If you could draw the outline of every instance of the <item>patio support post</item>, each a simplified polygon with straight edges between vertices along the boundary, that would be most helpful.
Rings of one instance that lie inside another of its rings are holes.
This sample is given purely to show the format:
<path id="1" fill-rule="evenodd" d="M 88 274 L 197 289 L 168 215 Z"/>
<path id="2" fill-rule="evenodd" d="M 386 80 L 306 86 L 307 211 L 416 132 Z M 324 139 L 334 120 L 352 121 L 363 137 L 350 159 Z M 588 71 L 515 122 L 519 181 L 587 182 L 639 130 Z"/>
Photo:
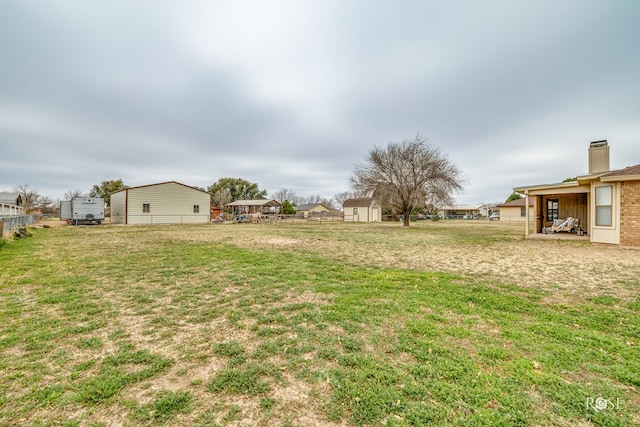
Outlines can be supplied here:
<path id="1" fill-rule="evenodd" d="M 529 223 L 530 219 L 529 200 L 529 196 L 528 192 L 529 191 L 525 192 L 525 208 L 526 216 L 525 214 L 526 219 L 525 226 L 525 237 L 529 237 Z"/>

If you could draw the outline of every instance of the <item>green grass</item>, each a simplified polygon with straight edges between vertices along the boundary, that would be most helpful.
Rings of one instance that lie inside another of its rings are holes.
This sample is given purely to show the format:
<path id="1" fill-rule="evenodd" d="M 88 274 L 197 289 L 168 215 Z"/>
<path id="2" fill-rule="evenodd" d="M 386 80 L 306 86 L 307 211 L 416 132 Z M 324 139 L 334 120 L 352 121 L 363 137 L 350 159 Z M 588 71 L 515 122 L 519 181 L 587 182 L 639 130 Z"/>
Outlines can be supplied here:
<path id="1" fill-rule="evenodd" d="M 455 227 L 427 224 L 412 228 L 345 225 L 290 226 L 98 227 L 34 230 L 34 236 L 0 247 L 0 424 L 62 425 L 100 425 L 117 414 L 127 425 L 228 425 L 248 418 L 255 424 L 302 425 L 302 415 L 323 424 L 374 425 L 635 425 L 640 423 L 640 297 L 625 301 L 608 290 L 595 296 L 554 303 L 550 289 L 518 286 L 488 277 L 377 265 L 339 253 L 341 242 L 358 242 L 388 250 L 403 239 L 414 240 L 443 244 L 467 245 L 491 252 L 496 244 L 528 245 L 510 228 Z M 334 243 L 335 252 L 314 249 L 314 245 L 277 249 L 262 247 L 260 237 Z M 587 403 L 601 397 L 622 405 L 596 412 Z M 256 243 L 236 244 L 239 237 Z"/>
<path id="2" fill-rule="evenodd" d="M 188 392 L 182 391 L 175 392 L 164 390 L 157 394 L 153 401 L 149 403 L 136 408 L 133 417 L 135 421 L 147 422 L 151 425 L 157 425 L 158 423 L 167 422 L 173 418 L 177 413 L 188 413 L 192 397 Z"/>

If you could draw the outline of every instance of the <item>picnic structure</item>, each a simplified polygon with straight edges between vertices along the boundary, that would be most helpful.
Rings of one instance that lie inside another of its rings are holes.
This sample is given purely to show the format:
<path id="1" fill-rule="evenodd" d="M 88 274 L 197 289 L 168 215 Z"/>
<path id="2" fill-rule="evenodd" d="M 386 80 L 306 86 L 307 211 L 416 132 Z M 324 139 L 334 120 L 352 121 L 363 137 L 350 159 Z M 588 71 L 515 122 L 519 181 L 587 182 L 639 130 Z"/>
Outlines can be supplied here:
<path id="1" fill-rule="evenodd" d="M 250 218 L 254 222 L 259 222 L 259 218 L 266 218 L 270 216 L 280 214 L 282 207 L 281 203 L 272 199 L 247 199 L 243 200 L 238 200 L 225 204 L 225 207 L 230 216 L 234 221 L 243 222 L 248 222 Z"/>
<path id="2" fill-rule="evenodd" d="M 542 233 L 552 227 L 558 227 L 560 223 L 555 220 L 565 220 L 570 217 L 579 221 L 579 227 L 572 227 L 576 232 L 586 234 L 592 243 L 605 243 L 626 246 L 640 246 L 640 164 L 610 171 L 609 146 L 606 140 L 591 142 L 588 150 L 589 162 L 589 173 L 567 182 L 516 187 L 514 191 L 524 195 L 527 201 L 533 200 L 533 219 L 527 210 L 525 233 L 527 237 Z"/>

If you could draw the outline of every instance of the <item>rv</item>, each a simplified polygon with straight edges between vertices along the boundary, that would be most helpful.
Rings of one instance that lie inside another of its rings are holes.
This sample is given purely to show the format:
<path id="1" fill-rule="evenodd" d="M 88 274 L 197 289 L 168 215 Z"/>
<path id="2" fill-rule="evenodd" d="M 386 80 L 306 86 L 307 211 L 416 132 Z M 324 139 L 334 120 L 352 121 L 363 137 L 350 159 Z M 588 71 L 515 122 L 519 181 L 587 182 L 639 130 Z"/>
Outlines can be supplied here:
<path id="1" fill-rule="evenodd" d="M 76 197 L 69 201 L 61 201 L 60 210 L 60 218 L 74 225 L 92 223 L 100 224 L 105 217 L 105 202 L 103 198 L 95 197 Z"/>

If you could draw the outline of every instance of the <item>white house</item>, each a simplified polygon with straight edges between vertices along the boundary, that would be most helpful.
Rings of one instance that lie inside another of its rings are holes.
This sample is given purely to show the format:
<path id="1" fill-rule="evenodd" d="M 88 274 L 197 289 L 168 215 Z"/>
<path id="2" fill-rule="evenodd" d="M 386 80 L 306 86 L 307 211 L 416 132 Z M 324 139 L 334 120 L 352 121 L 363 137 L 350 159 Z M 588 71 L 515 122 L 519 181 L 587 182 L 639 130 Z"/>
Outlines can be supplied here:
<path id="1" fill-rule="evenodd" d="M 343 207 L 344 221 L 359 222 L 378 222 L 382 220 L 382 214 L 380 206 L 371 198 L 351 198 L 353 199 L 348 199 L 343 202 Z"/>
<path id="2" fill-rule="evenodd" d="M 110 204 L 111 214 L 111 223 L 120 224 L 173 224 L 206 223 L 210 222 L 210 213 L 211 201 L 210 194 L 203 190 L 176 182 L 171 181 L 160 183 L 127 188 L 111 194 Z"/>
<path id="3" fill-rule="evenodd" d="M 571 217 L 580 221 L 580 228 L 588 235 L 591 242 L 614 244 L 625 246 L 640 246 L 640 164 L 616 170 L 610 170 L 609 144 L 606 140 L 592 141 L 588 147 L 589 170 L 588 175 L 577 176 L 575 180 L 566 182 L 516 187 L 513 191 L 525 195 L 526 199 L 533 201 L 535 216 L 528 215 L 525 227 L 525 236 L 542 233 L 543 229 L 552 225 L 554 220 L 564 219 Z M 533 223 L 533 231 L 529 226 L 529 218 Z"/>
<path id="4" fill-rule="evenodd" d="M 13 192 L 0 192 L 0 216 L 5 216 L 24 215 L 24 197 L 22 194 Z"/>

